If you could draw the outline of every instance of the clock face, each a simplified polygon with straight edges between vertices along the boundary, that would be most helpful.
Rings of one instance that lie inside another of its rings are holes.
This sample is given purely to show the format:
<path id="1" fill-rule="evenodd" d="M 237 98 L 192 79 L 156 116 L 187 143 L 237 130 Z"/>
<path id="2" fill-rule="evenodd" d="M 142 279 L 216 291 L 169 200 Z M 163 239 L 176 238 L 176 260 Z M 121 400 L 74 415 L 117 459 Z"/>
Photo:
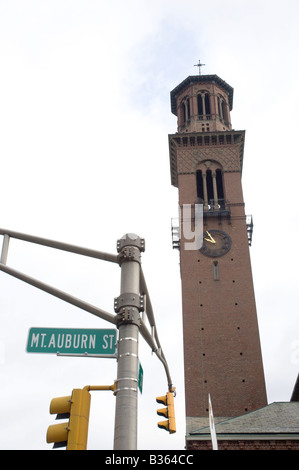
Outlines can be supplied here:
<path id="1" fill-rule="evenodd" d="M 212 229 L 210 230 L 206 230 L 203 234 L 203 243 L 200 251 L 204 254 L 211 257 L 219 257 L 224 255 L 230 250 L 231 246 L 231 239 L 228 234 L 224 232 L 219 230 Z"/>

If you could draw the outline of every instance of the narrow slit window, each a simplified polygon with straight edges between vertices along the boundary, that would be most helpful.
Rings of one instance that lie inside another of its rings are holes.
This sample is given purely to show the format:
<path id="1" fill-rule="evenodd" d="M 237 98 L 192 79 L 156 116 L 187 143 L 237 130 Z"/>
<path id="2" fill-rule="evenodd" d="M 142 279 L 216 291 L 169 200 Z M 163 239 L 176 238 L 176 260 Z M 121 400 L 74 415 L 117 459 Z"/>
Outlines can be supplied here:
<path id="1" fill-rule="evenodd" d="M 214 261 L 213 263 L 214 273 L 214 280 L 217 281 L 219 280 L 219 268 L 218 261 Z"/>

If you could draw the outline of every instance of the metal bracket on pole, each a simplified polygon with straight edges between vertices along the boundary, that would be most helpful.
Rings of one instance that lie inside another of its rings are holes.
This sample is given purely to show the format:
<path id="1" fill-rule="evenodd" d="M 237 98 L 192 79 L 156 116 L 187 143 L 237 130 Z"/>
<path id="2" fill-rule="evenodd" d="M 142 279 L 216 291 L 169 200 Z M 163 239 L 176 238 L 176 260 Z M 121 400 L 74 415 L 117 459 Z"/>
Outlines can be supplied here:
<path id="1" fill-rule="evenodd" d="M 94 386 L 88 385 L 83 388 L 84 389 L 88 391 L 108 391 L 110 390 L 114 392 L 115 394 L 116 386 L 116 382 L 115 380 L 113 385 L 107 385 L 100 386 L 98 385 Z"/>
<path id="2" fill-rule="evenodd" d="M 115 383 L 117 384 L 123 380 L 129 380 L 132 382 L 136 383 L 137 386 L 133 387 L 125 387 L 115 388 L 114 395 L 115 395 L 120 391 L 126 390 L 130 390 L 134 392 L 137 392 L 138 390 L 138 380 L 135 378 L 129 377 L 125 377 L 121 379 L 118 379 Z"/>
<path id="3" fill-rule="evenodd" d="M 119 254 L 122 251 L 124 247 L 131 247 L 129 248 L 137 247 L 140 252 L 144 252 L 145 250 L 145 242 L 144 238 L 141 238 L 137 235 L 133 233 L 129 233 L 127 234 L 126 234 L 118 240 L 117 241 L 117 250 Z"/>
<path id="4" fill-rule="evenodd" d="M 130 306 L 132 307 L 136 307 L 139 311 L 143 311 L 144 309 L 144 299 L 143 295 L 137 295 L 137 297 L 135 293 L 125 293 L 114 299 L 114 311 L 118 313 L 121 309 L 121 308 Z"/>
<path id="5" fill-rule="evenodd" d="M 140 327 L 140 312 L 144 310 L 144 299 L 142 295 L 136 295 L 136 293 L 125 293 L 114 299 L 114 309 L 117 314 L 116 317 L 116 321 L 117 325 L 124 323 L 133 323 Z"/>

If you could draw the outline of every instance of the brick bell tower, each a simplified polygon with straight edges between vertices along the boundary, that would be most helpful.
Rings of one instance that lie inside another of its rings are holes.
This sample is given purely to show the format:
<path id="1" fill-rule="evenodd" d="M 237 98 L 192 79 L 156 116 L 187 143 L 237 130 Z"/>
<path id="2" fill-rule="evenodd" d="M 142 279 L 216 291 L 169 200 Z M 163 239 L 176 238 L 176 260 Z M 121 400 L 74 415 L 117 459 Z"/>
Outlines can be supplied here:
<path id="1" fill-rule="evenodd" d="M 178 188 L 180 212 L 184 204 L 203 205 L 203 243 L 200 249 L 185 249 L 184 227 L 188 221 L 181 216 L 181 237 L 173 240 L 174 248 L 179 248 L 182 292 L 185 389 L 187 429 L 192 430 L 192 423 L 199 422 L 193 418 L 208 418 L 208 394 L 211 396 L 214 417 L 225 418 L 239 416 L 267 405 L 267 401 L 261 351 L 249 249 L 252 233 L 252 220 L 245 213 L 241 182 L 245 132 L 232 130 L 230 115 L 233 105 L 233 88 L 216 75 L 189 76 L 171 92 L 171 111 L 178 117 L 178 132 L 169 136 L 171 183 Z"/>

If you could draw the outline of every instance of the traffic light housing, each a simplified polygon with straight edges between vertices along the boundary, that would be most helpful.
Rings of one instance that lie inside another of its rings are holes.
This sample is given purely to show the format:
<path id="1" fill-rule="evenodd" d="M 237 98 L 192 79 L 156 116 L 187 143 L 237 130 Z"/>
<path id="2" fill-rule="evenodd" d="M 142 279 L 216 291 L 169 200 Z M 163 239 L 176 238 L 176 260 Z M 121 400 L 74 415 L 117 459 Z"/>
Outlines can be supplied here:
<path id="1" fill-rule="evenodd" d="M 158 397 L 156 399 L 157 403 L 163 404 L 166 408 L 162 408 L 157 410 L 157 414 L 166 418 L 167 418 L 167 420 L 158 422 L 158 427 L 167 431 L 171 434 L 176 432 L 175 412 L 174 409 L 174 400 L 173 393 L 171 392 L 166 392 L 168 393 L 164 396 Z"/>
<path id="2" fill-rule="evenodd" d="M 49 426 L 47 433 L 47 443 L 54 443 L 54 448 L 65 446 L 67 450 L 86 450 L 87 444 L 89 417 L 91 396 L 88 390 L 86 388 L 82 389 L 74 389 L 71 396 L 55 398 L 51 401 L 50 408 L 50 414 L 57 414 L 56 419 L 67 419 L 69 421 Z"/>

